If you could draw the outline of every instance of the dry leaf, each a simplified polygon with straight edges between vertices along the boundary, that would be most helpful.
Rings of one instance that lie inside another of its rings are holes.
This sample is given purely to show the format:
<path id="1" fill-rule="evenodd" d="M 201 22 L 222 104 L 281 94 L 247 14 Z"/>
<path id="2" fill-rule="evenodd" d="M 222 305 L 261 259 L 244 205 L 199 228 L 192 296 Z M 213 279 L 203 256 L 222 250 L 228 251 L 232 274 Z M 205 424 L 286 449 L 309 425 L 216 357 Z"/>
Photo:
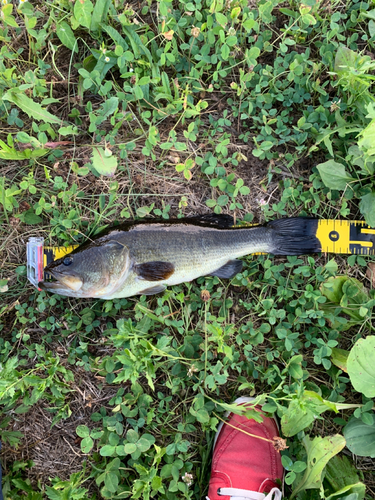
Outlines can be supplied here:
<path id="1" fill-rule="evenodd" d="M 201 297 L 202 301 L 207 302 L 210 298 L 210 292 L 207 290 L 202 290 L 201 293 Z"/>
<path id="2" fill-rule="evenodd" d="M 286 440 L 278 436 L 275 436 L 273 439 L 273 445 L 275 450 L 279 452 L 289 448 L 286 444 Z"/>
<path id="3" fill-rule="evenodd" d="M 19 210 L 21 213 L 30 209 L 30 204 L 25 201 L 21 201 L 19 205 Z"/>
<path id="4" fill-rule="evenodd" d="M 171 30 L 167 32 L 162 33 L 167 40 L 171 41 L 173 37 L 174 33 L 174 32 L 175 31 Z"/>
<path id="5" fill-rule="evenodd" d="M 373 288 L 375 288 L 375 263 L 373 262 L 369 262 L 368 265 L 367 272 L 366 270 L 366 275 L 370 281 L 372 285 Z"/>
<path id="6" fill-rule="evenodd" d="M 173 153 L 169 155 L 168 154 L 168 159 L 172 161 L 173 163 L 178 164 L 180 162 L 180 158 L 177 154 L 173 154 Z"/>

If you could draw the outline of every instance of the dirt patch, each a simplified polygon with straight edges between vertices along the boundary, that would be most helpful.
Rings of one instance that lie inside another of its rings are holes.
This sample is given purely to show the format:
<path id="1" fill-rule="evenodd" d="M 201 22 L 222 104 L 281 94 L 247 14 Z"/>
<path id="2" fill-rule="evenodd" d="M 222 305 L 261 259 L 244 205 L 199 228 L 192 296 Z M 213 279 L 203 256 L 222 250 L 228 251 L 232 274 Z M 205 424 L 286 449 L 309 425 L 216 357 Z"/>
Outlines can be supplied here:
<path id="1" fill-rule="evenodd" d="M 76 429 L 78 425 L 85 425 L 92 429 L 97 426 L 91 419 L 92 414 L 106 407 L 107 402 L 116 394 L 118 388 L 106 384 L 102 377 L 97 377 L 92 373 L 87 372 L 80 367 L 72 366 L 75 377 L 74 391 L 69 406 L 72 413 L 70 417 L 57 423 L 52 428 L 52 422 L 54 414 L 48 411 L 48 404 L 44 400 L 32 406 L 26 414 L 14 415 L 13 424 L 10 430 L 23 432 L 23 437 L 18 449 L 13 449 L 4 444 L 2 451 L 2 457 L 4 465 L 4 473 L 7 474 L 7 463 L 16 460 L 24 462 L 31 460 L 34 464 L 30 469 L 26 470 L 27 477 L 34 486 L 39 481 L 43 484 L 50 484 L 50 478 L 58 477 L 62 480 L 67 480 L 72 473 L 81 471 L 87 456 L 82 453 L 80 446 L 81 438 L 77 436 Z"/>

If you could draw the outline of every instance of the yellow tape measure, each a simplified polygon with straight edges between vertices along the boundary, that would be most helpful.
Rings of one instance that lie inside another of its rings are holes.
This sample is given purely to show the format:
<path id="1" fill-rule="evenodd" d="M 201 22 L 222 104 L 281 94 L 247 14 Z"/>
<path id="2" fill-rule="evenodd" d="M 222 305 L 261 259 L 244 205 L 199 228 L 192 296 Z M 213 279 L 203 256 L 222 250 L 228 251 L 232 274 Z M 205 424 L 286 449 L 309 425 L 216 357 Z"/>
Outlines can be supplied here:
<path id="1" fill-rule="evenodd" d="M 362 221 L 330 220 L 323 219 L 319 221 L 316 236 L 320 240 L 321 244 L 322 252 L 342 254 L 375 255 L 375 230 Z M 44 247 L 44 267 L 53 261 L 73 251 L 78 245 L 66 247 Z"/>
<path id="2" fill-rule="evenodd" d="M 322 246 L 322 252 L 336 253 L 341 254 L 375 255 L 375 229 L 368 226 L 365 222 L 361 221 L 329 220 L 319 220 L 316 236 L 320 241 Z"/>

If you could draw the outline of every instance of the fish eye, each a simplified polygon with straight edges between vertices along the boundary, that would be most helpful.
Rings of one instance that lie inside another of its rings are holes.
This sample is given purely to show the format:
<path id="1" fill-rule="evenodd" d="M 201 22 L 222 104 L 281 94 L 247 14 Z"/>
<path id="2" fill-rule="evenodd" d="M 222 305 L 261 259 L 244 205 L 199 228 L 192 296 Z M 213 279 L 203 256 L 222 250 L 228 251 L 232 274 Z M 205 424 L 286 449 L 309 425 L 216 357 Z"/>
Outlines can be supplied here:
<path id="1" fill-rule="evenodd" d="M 69 257 L 65 257 L 63 261 L 63 264 L 66 266 L 70 266 L 68 265 L 72 264 L 73 260 L 73 258 L 68 256 Z"/>

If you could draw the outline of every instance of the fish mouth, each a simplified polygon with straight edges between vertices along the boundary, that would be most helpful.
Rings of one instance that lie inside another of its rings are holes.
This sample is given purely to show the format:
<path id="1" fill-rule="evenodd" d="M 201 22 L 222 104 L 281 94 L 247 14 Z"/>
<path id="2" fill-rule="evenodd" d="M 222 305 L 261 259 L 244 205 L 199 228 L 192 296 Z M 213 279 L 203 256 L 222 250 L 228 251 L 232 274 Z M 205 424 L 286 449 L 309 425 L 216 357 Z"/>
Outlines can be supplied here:
<path id="1" fill-rule="evenodd" d="M 45 291 L 49 291 L 65 295 L 69 295 L 80 290 L 83 284 L 82 279 L 77 276 L 71 275 L 67 276 L 55 270 L 51 270 L 47 269 L 46 271 L 51 275 L 54 281 L 43 281 L 38 283 L 39 288 Z"/>

